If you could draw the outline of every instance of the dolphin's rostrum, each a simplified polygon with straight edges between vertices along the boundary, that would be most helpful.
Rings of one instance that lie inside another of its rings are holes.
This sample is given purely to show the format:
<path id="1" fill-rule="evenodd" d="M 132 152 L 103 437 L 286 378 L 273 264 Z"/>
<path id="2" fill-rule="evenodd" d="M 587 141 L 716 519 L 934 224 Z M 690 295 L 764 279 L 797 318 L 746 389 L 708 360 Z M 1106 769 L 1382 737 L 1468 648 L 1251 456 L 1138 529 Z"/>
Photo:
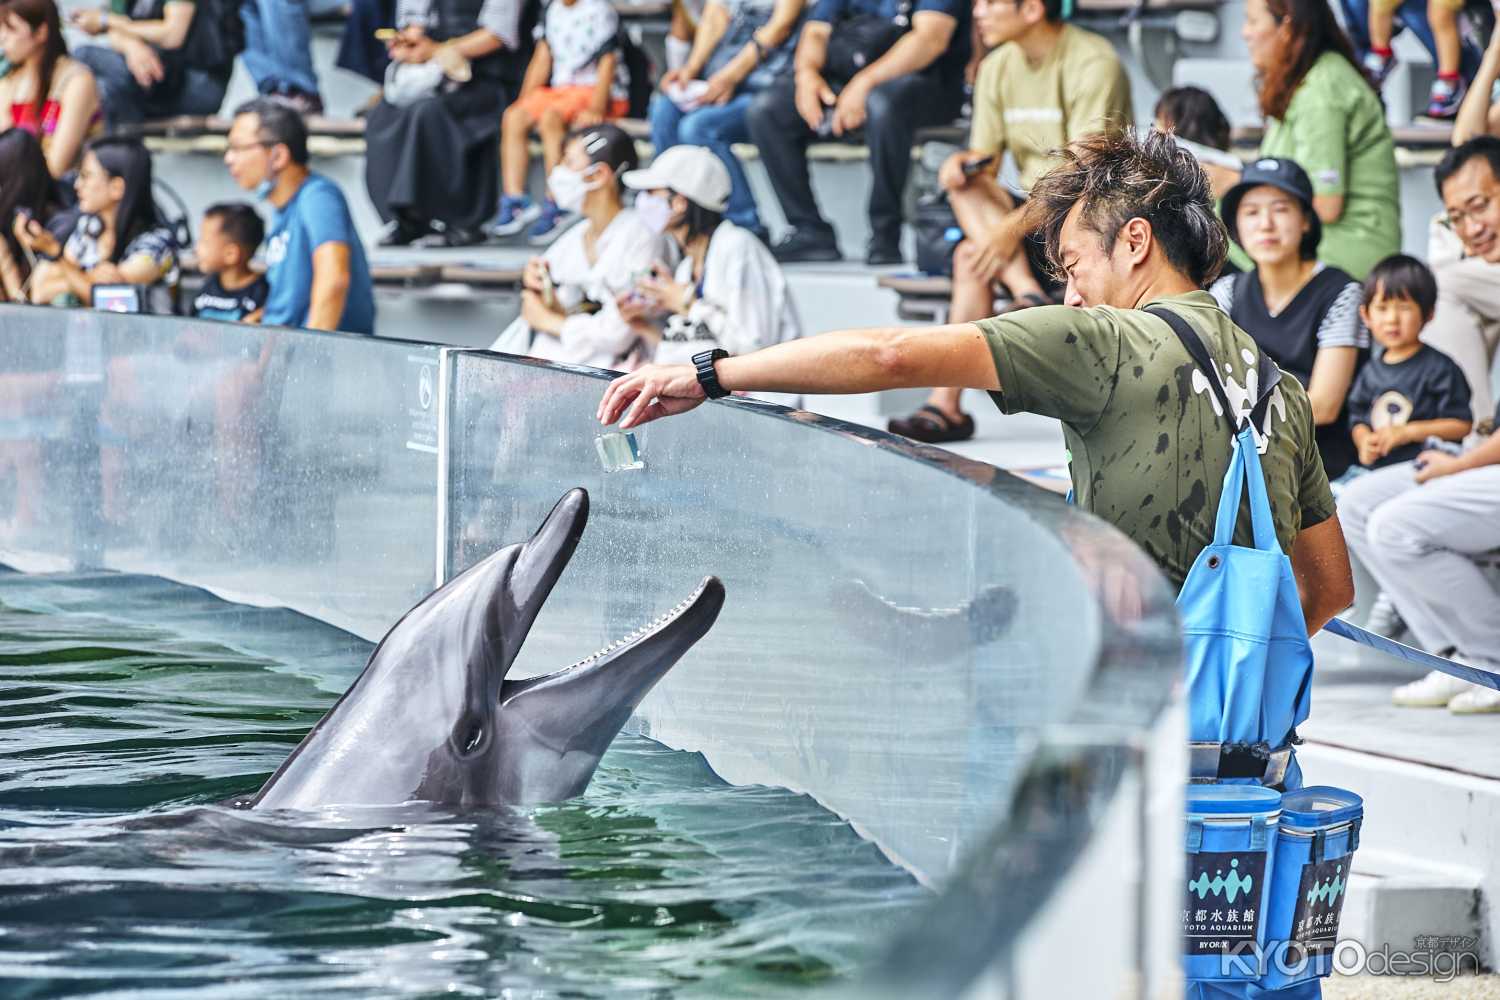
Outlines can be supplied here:
<path id="1" fill-rule="evenodd" d="M 577 546 L 587 519 L 589 500 L 584 489 L 572 489 L 559 501 L 530 541 L 501 548 L 433 593 L 402 617 L 378 645 L 361 675 L 247 804 L 254 808 L 312 808 L 336 804 L 388 804 L 414 800 L 463 805 L 523 804 L 562 800 L 582 793 L 611 741 L 647 692 L 712 626 L 724 601 L 723 585 L 708 576 L 690 597 L 657 620 L 568 668 L 535 679 L 505 679 L 535 618 Z"/>

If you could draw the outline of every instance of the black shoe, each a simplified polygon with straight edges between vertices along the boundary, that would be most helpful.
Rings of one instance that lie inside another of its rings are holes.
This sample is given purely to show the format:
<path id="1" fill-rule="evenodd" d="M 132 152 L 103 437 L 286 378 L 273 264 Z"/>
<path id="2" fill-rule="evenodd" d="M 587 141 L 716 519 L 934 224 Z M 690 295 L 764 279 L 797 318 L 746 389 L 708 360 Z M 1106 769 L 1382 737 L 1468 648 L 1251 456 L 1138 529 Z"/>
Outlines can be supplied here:
<path id="1" fill-rule="evenodd" d="M 788 236 L 771 248 L 771 252 L 779 263 L 817 262 L 835 262 L 844 259 L 831 235 L 805 233 L 794 229 Z"/>
<path id="2" fill-rule="evenodd" d="M 408 246 L 422 239 L 429 234 L 430 230 L 426 227 L 416 225 L 406 221 L 398 219 L 390 225 L 388 230 L 378 241 L 377 245 L 381 247 L 399 247 Z"/>
<path id="3" fill-rule="evenodd" d="M 896 265 L 904 263 L 904 257 L 901 250 L 899 240 L 893 241 L 872 239 L 867 250 L 866 264 L 870 266 L 885 266 Z"/>
<path id="4" fill-rule="evenodd" d="M 319 94 L 302 91 L 291 87 L 282 87 L 266 95 L 270 99 L 290 108 L 305 118 L 311 116 L 322 116 L 324 112 L 324 106 Z"/>
<path id="5" fill-rule="evenodd" d="M 481 230 L 450 226 L 443 231 L 444 246 L 455 248 L 474 246 L 486 242 L 487 237 Z"/>

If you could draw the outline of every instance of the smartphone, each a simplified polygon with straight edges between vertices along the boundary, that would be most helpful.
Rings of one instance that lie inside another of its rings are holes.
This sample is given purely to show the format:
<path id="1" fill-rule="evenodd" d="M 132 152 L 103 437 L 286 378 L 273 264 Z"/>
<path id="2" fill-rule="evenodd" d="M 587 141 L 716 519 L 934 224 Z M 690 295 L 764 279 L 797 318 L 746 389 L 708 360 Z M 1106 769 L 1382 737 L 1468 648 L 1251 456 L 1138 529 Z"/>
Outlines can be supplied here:
<path id="1" fill-rule="evenodd" d="M 963 175 L 967 178 L 972 178 L 993 165 L 997 159 L 994 153 L 979 159 L 967 162 L 963 165 L 962 170 Z"/>
<path id="2" fill-rule="evenodd" d="M 550 274 L 550 270 L 544 260 L 540 269 L 540 285 L 539 296 L 544 306 L 550 309 L 556 308 L 557 302 L 555 282 Z"/>
<path id="3" fill-rule="evenodd" d="M 398 35 L 398 31 L 393 28 L 379 28 L 374 33 L 374 38 L 379 41 L 384 42 L 394 41 Z"/>

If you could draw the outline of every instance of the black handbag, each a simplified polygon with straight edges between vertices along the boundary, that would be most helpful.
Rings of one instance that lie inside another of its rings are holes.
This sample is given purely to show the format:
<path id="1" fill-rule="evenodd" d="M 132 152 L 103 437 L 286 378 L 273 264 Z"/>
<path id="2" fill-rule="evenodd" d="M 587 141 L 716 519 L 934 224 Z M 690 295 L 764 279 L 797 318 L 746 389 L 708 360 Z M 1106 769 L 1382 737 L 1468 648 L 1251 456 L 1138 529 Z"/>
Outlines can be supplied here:
<path id="1" fill-rule="evenodd" d="M 911 26 L 911 12 L 914 0 L 902 0 L 894 17 L 887 18 L 876 15 L 860 15 L 843 20 L 834 25 L 828 42 L 824 66 L 825 77 L 846 82 L 871 63 L 883 56 Z"/>
<path id="2" fill-rule="evenodd" d="M 933 276 L 952 276 L 954 247 L 964 238 L 946 193 L 939 191 L 919 197 L 911 222 L 915 236 L 915 265 L 920 272 Z"/>

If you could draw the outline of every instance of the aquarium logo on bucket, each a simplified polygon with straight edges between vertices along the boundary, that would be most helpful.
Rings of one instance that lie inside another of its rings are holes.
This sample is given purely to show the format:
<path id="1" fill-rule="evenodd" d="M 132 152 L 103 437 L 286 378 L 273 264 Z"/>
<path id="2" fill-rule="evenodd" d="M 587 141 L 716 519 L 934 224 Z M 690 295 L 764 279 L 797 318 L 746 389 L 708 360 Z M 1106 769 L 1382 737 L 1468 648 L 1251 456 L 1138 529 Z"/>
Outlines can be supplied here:
<path id="1" fill-rule="evenodd" d="M 1418 935 L 1411 950 L 1396 949 L 1388 943 L 1372 950 L 1356 939 L 1346 938 L 1329 945 L 1318 944 L 1310 945 L 1301 941 L 1268 941 L 1260 948 L 1252 941 L 1240 942 L 1220 955 L 1220 973 L 1225 978 L 1260 978 L 1274 971 L 1290 978 L 1302 977 L 1317 958 L 1332 955 L 1332 972 L 1346 976 L 1361 975 L 1427 978 L 1439 983 L 1450 982 L 1466 972 L 1476 974 L 1481 970 L 1476 937 L 1468 936 Z"/>

